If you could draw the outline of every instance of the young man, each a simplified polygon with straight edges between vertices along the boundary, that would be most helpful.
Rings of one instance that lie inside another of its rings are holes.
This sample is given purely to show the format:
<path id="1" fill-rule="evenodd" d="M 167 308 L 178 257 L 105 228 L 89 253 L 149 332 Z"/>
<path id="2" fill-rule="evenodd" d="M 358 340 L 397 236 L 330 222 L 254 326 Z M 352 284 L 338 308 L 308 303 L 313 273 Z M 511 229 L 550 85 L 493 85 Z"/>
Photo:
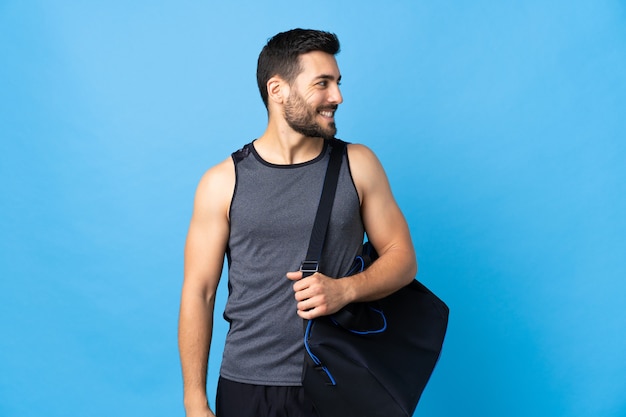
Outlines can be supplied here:
<path id="1" fill-rule="evenodd" d="M 304 355 L 302 320 L 334 313 L 350 302 L 380 299 L 408 284 L 416 274 L 416 260 L 407 224 L 392 195 L 384 170 L 373 153 L 363 145 L 349 144 L 343 161 L 320 271 L 303 279 L 299 267 L 305 257 L 330 151 L 336 140 L 335 112 L 343 100 L 339 87 L 341 78 L 335 57 L 339 50 L 339 42 L 333 33 L 296 29 L 275 35 L 259 55 L 257 74 L 258 85 L 268 112 L 268 125 L 263 135 L 223 162 L 208 170 L 199 183 L 185 249 L 185 266 L 179 324 L 179 345 L 184 381 L 184 403 L 188 417 L 215 416 L 208 405 L 206 393 L 207 362 L 211 339 L 215 297 L 225 255 L 229 266 L 229 296 L 224 315 L 230 325 L 221 366 L 216 407 L 217 417 L 314 417 L 315 410 L 302 391 L 300 380 Z M 340 279 L 348 270 L 363 241 L 364 231 L 381 256 L 365 272 Z"/>

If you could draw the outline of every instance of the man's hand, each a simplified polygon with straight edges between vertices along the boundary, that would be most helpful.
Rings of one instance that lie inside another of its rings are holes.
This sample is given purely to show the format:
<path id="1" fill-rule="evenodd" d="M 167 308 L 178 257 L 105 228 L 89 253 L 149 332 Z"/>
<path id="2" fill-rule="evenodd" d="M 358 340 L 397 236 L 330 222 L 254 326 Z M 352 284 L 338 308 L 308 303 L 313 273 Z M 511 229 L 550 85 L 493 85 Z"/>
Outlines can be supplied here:
<path id="1" fill-rule="evenodd" d="M 293 288 L 297 302 L 297 314 L 304 319 L 312 319 L 321 316 L 333 314 L 350 302 L 349 293 L 349 279 L 336 279 L 330 278 L 320 273 L 316 273 L 306 278 L 302 278 L 302 271 L 289 272 L 285 275 L 289 280 L 294 281 Z"/>

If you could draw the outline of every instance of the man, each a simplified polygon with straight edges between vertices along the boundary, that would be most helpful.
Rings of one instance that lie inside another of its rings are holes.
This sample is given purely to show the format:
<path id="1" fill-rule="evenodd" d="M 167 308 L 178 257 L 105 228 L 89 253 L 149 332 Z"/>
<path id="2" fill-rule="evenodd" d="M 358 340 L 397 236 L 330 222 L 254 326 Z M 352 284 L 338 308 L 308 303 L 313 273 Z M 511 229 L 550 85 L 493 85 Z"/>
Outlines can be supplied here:
<path id="1" fill-rule="evenodd" d="M 407 224 L 393 197 L 383 169 L 374 154 L 363 145 L 349 144 L 343 162 L 320 271 L 304 279 L 298 269 L 305 256 L 331 146 L 336 140 L 335 112 L 343 100 L 339 87 L 341 78 L 335 57 L 339 50 L 339 42 L 333 33 L 296 29 L 275 35 L 259 55 L 257 74 L 259 88 L 268 112 L 268 125 L 263 135 L 228 159 L 208 170 L 199 183 L 185 249 L 185 266 L 179 324 L 179 346 L 184 380 L 184 403 L 188 417 L 215 416 L 208 405 L 206 393 L 207 362 L 211 339 L 215 297 L 225 254 L 229 265 L 229 296 L 224 316 L 230 324 L 221 367 L 216 406 L 217 417 L 316 416 L 315 410 L 302 391 L 300 380 L 304 355 L 302 319 L 310 319 L 334 313 L 350 302 L 375 300 L 392 293 L 410 282 L 416 274 L 416 260 Z M 340 279 L 348 270 L 363 241 L 364 231 L 381 256 L 365 272 Z"/>

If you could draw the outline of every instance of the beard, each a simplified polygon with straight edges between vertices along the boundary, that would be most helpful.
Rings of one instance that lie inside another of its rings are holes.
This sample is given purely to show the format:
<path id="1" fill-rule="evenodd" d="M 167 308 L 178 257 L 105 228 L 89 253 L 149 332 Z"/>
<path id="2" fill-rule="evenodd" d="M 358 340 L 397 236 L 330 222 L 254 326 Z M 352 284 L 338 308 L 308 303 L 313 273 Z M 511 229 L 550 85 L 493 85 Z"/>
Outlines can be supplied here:
<path id="1" fill-rule="evenodd" d="M 284 107 L 284 117 L 288 125 L 295 131 L 307 137 L 320 137 L 326 139 L 333 139 L 337 131 L 335 123 L 331 122 L 324 126 L 320 125 L 315 119 L 319 111 L 329 110 L 333 111 L 337 109 L 337 105 L 331 106 L 322 106 L 313 110 L 300 95 L 294 91 L 288 98 Z"/>

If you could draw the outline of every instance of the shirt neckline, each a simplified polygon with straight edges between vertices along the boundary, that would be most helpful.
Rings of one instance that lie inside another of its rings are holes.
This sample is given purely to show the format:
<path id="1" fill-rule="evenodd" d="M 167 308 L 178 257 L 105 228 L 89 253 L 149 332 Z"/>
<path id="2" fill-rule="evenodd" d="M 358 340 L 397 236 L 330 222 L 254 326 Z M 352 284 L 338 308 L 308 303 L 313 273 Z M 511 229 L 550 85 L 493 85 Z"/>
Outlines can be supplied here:
<path id="1" fill-rule="evenodd" d="M 310 165 L 315 163 L 321 160 L 326 156 L 329 144 L 329 140 L 324 139 L 323 147 L 319 155 L 314 158 L 310 160 L 299 163 L 293 164 L 275 164 L 267 161 L 260 156 L 257 151 L 254 145 L 255 139 L 250 144 L 250 151 L 258 161 L 264 165 L 272 168 L 285 169 L 291 169 L 298 168 Z"/>

